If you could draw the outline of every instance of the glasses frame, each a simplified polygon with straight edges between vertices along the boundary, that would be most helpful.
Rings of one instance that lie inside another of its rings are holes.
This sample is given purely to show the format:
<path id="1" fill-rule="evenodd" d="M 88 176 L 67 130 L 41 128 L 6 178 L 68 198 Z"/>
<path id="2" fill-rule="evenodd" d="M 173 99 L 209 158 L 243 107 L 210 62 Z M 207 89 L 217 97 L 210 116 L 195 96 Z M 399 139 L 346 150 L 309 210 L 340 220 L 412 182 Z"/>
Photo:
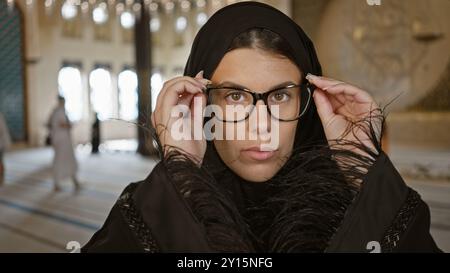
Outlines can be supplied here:
<path id="1" fill-rule="evenodd" d="M 225 89 L 232 90 L 241 91 L 245 92 L 249 94 L 253 97 L 253 106 L 257 106 L 256 105 L 259 100 L 262 100 L 266 106 L 268 113 L 272 116 L 269 106 L 267 102 L 269 95 L 275 92 L 288 88 L 300 87 L 300 92 L 305 88 L 308 93 L 308 98 L 305 107 L 302 111 L 296 118 L 292 119 L 282 119 L 275 117 L 274 118 L 280 121 L 288 122 L 297 120 L 301 118 L 306 112 L 309 107 L 312 95 L 312 90 L 310 89 L 314 87 L 308 82 L 300 84 L 291 84 L 283 87 L 279 87 L 262 93 L 257 93 L 246 88 L 230 87 L 218 87 L 211 84 L 207 85 L 204 92 L 207 96 L 208 100 L 208 104 L 210 104 L 210 95 L 211 91 L 220 89 L 221 90 Z M 233 121 L 222 120 L 218 119 L 223 122 L 229 122 L 236 123 L 242 121 L 247 120 L 255 107 L 253 107 L 246 117 L 244 119 Z"/>

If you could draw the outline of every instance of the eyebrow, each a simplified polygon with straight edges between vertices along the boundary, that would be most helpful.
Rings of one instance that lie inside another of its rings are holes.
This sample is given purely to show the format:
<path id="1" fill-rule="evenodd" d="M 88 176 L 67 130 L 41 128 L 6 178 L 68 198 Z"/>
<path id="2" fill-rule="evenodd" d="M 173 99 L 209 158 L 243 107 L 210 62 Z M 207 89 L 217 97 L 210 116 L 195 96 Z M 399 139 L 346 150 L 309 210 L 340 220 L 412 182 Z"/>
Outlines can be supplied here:
<path id="1" fill-rule="evenodd" d="M 235 88 L 251 90 L 248 88 L 242 85 L 228 81 L 224 81 L 217 85 L 217 87 L 231 87 Z M 286 81 L 271 87 L 271 88 L 267 90 L 274 90 L 280 88 L 285 87 L 292 84 L 296 85 L 298 84 L 291 81 Z M 261 91 L 263 90 L 258 90 Z"/>

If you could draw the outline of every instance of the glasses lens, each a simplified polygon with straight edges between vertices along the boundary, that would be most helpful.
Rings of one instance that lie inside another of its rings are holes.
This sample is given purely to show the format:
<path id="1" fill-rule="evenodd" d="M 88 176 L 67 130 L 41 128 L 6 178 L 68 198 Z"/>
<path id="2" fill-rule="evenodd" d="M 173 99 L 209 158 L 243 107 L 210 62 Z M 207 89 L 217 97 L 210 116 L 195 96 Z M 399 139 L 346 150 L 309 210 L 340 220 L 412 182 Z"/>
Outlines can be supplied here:
<path id="1" fill-rule="evenodd" d="M 227 88 L 222 88 L 218 89 L 211 89 L 209 95 L 209 103 L 219 107 L 220 111 L 214 114 L 218 119 L 229 122 L 234 122 L 244 120 L 247 118 L 253 107 L 253 96 L 248 92 L 242 90 Z"/>
<path id="2" fill-rule="evenodd" d="M 267 102 L 272 116 L 275 118 L 282 120 L 294 120 L 298 118 L 301 114 L 306 106 L 306 104 L 301 102 L 305 101 L 304 100 L 304 90 L 300 87 L 292 87 L 288 88 L 272 91 L 267 98 Z"/>

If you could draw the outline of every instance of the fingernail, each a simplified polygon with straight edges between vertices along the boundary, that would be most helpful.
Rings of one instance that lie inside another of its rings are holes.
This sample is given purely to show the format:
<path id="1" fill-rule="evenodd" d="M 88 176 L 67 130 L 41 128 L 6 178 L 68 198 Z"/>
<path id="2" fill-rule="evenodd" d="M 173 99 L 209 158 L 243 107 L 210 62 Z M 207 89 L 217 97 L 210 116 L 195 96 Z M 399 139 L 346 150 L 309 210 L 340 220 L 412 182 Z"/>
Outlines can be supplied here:
<path id="1" fill-rule="evenodd" d="M 203 77 L 204 72 L 202 69 L 201 71 L 197 73 L 196 77 Z"/>
<path id="2" fill-rule="evenodd" d="M 306 78 L 308 81 L 313 81 L 318 78 L 318 77 L 310 73 L 307 73 Z"/>

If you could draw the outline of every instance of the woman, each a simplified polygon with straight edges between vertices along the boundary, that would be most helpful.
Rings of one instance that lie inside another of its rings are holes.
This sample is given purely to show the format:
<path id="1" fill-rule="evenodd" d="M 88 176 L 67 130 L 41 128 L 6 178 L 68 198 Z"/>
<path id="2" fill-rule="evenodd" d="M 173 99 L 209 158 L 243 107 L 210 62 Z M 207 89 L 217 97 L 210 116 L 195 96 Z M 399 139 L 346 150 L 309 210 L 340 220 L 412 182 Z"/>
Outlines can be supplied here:
<path id="1" fill-rule="evenodd" d="M 130 184 L 114 206 L 104 225 L 83 248 L 84 252 L 321 252 L 368 252 L 372 246 L 381 247 L 381 251 L 439 251 L 429 233 L 429 209 L 416 192 L 406 186 L 379 145 L 383 116 L 370 95 L 366 92 L 348 84 L 321 77 L 321 69 L 312 43 L 298 25 L 278 10 L 264 4 L 252 2 L 242 2 L 224 8 L 211 17 L 197 35 L 183 77 L 174 78 L 165 83 L 157 101 L 156 109 L 152 116 L 155 136 L 162 158 L 145 181 Z M 218 138 L 208 141 L 204 139 L 180 139 L 173 134 L 173 125 L 180 120 L 170 114 L 175 106 L 189 106 L 194 114 L 204 108 L 206 104 L 218 106 L 222 110 L 227 106 L 249 106 L 236 115 L 224 112 L 205 117 L 204 123 L 215 121 L 216 129 L 223 124 L 223 131 L 214 132 Z M 237 128 L 257 137 L 234 140 L 229 137 L 219 138 L 228 134 L 234 136 Z M 277 145 L 267 145 L 267 134 L 274 131 L 278 131 Z"/>

